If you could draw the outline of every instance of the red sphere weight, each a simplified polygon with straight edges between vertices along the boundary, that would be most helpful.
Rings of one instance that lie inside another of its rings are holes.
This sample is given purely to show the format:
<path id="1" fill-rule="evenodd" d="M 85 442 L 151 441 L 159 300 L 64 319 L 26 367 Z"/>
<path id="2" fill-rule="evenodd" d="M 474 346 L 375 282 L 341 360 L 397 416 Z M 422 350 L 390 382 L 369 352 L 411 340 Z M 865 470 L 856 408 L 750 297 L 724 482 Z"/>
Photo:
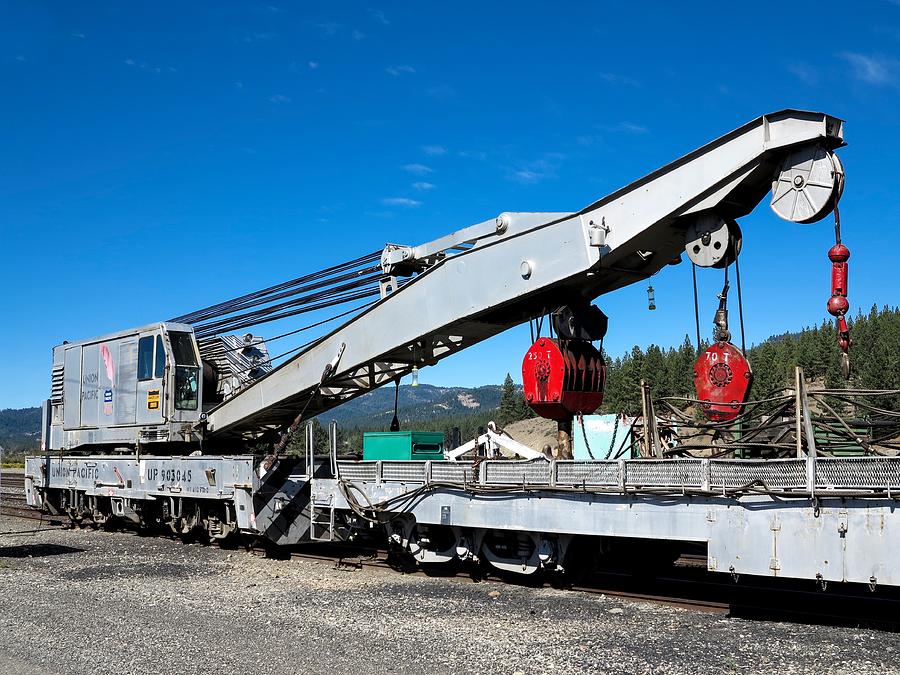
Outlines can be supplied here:
<path id="1" fill-rule="evenodd" d="M 845 315 L 849 309 L 849 302 L 846 297 L 835 295 L 830 298 L 827 304 L 827 309 L 828 313 L 835 317 Z"/>
<path id="2" fill-rule="evenodd" d="M 842 263 L 848 261 L 851 253 L 848 248 L 842 244 L 835 244 L 828 252 L 828 256 L 831 262 L 836 263 Z"/>

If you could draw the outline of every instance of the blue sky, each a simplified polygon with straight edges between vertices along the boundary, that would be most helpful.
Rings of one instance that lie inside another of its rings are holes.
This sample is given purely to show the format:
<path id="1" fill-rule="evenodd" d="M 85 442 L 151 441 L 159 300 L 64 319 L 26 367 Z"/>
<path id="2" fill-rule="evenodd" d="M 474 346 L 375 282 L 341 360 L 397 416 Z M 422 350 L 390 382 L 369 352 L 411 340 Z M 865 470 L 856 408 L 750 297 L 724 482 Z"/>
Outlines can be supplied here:
<path id="1" fill-rule="evenodd" d="M 841 201 L 845 241 L 851 249 L 850 301 L 854 308 L 897 303 L 900 221 L 900 2 L 793 2 L 773 10 L 749 3 L 290 3 L 265 3 L 83 3 L 0 2 L 0 277 L 4 323 L 0 336 L 0 408 L 36 405 L 49 394 L 52 345 L 166 318 L 381 248 L 387 242 L 416 244 L 507 211 L 574 210 L 763 113 L 789 107 L 821 110 L 845 119 L 847 188 Z M 830 287 L 826 250 L 833 242 L 830 221 L 801 226 L 779 220 L 764 202 L 742 222 L 745 312 L 749 342 L 823 320 Z M 598 303 L 611 318 L 607 350 L 619 355 L 635 344 L 677 344 L 694 328 L 689 266 L 682 264 L 653 278 L 659 311 L 648 313 L 643 283 L 606 297 Z M 517 375 L 529 342 L 527 327 L 514 330 L 422 372 L 422 382 L 473 385 L 500 382 L 507 371 Z M 707 333 L 721 274 L 701 272 L 702 325 Z M 289 331 L 289 320 L 260 332 Z"/>

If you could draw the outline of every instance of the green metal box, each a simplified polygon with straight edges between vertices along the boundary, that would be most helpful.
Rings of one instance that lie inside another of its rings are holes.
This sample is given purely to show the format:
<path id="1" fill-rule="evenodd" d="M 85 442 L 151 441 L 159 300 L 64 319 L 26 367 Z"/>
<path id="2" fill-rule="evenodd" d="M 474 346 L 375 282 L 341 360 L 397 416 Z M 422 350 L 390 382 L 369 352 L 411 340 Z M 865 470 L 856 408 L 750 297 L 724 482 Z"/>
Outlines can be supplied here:
<path id="1" fill-rule="evenodd" d="M 443 459 L 444 434 L 440 432 L 401 431 L 399 432 L 365 432 L 363 436 L 363 460 L 439 460 Z"/>

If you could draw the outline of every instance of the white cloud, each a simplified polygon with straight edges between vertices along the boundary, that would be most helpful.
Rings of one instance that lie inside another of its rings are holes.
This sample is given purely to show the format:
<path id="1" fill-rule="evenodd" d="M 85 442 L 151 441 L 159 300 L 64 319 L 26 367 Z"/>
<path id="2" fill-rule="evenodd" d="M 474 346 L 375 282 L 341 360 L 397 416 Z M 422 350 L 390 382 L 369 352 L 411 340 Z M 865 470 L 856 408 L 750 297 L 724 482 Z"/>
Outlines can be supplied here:
<path id="1" fill-rule="evenodd" d="M 434 189 L 436 186 L 432 183 L 421 181 L 417 181 L 412 184 L 412 187 L 418 190 L 422 190 L 422 191 Z"/>
<path id="2" fill-rule="evenodd" d="M 876 55 L 868 56 L 863 54 L 851 52 L 842 52 L 839 56 L 851 65 L 855 77 L 866 83 L 876 85 L 887 85 L 894 84 L 896 80 L 897 61 Z"/>
<path id="3" fill-rule="evenodd" d="M 516 182 L 527 184 L 533 184 L 539 182 L 542 178 L 546 177 L 545 175 L 533 170 L 527 169 L 514 170 L 510 175 L 510 178 Z"/>
<path id="4" fill-rule="evenodd" d="M 244 87 L 244 83 L 238 81 L 233 83 L 235 88 L 237 89 L 241 89 Z"/>
<path id="5" fill-rule="evenodd" d="M 417 207 L 421 205 L 421 202 L 416 200 L 403 197 L 394 197 L 390 198 L 385 198 L 381 200 L 382 204 L 390 206 Z"/>
<path id="6" fill-rule="evenodd" d="M 512 169 L 507 176 L 508 179 L 521 184 L 534 184 L 549 178 L 555 178 L 559 162 L 563 159 L 563 155 L 556 153 L 547 153 L 544 157 L 521 165 Z"/>
<path id="7" fill-rule="evenodd" d="M 291 98 L 282 94 L 277 94 L 272 96 L 267 99 L 271 102 L 276 103 L 286 103 L 291 101 Z"/>
<path id="8" fill-rule="evenodd" d="M 392 76 L 399 76 L 403 74 L 415 74 L 416 70 L 412 67 L 407 65 L 402 65 L 398 66 L 394 66 L 388 67 L 385 70 L 386 73 Z"/>
<path id="9" fill-rule="evenodd" d="M 574 140 L 575 144 L 581 147 L 587 147 L 602 146 L 610 136 L 617 135 L 643 135 L 651 132 L 647 127 L 637 123 L 628 121 L 622 121 L 614 124 L 598 124 L 593 127 L 598 131 L 594 131 L 576 136 Z"/>
<path id="10" fill-rule="evenodd" d="M 340 24 L 332 22 L 324 22 L 315 24 L 315 26 L 324 36 L 329 37 L 335 35 L 340 27 Z"/>
<path id="11" fill-rule="evenodd" d="M 242 40 L 244 43 L 249 44 L 262 41 L 268 41 L 276 38 L 279 34 L 272 32 L 255 32 L 244 36 Z"/>
<path id="12" fill-rule="evenodd" d="M 425 165 L 418 163 L 410 163 L 412 164 L 407 164 L 402 167 L 405 171 L 418 175 L 425 175 L 431 173 L 433 173 L 433 169 Z"/>
<path id="13" fill-rule="evenodd" d="M 637 80 L 627 76 L 609 72 L 602 72 L 598 74 L 601 79 L 611 85 L 638 87 L 642 84 Z"/>
<path id="14" fill-rule="evenodd" d="M 82 32 L 73 32 L 72 34 L 71 32 L 71 37 L 79 39 L 85 39 L 86 35 Z"/>
<path id="15" fill-rule="evenodd" d="M 786 65 L 786 70 L 807 85 L 814 85 L 818 83 L 819 79 L 819 75 L 817 70 L 808 64 L 801 62 L 794 62 Z"/>
<path id="16" fill-rule="evenodd" d="M 438 156 L 446 154 L 447 150 L 446 148 L 440 145 L 426 145 L 421 148 L 425 154 L 434 156 Z"/>
<path id="17" fill-rule="evenodd" d="M 161 74 L 163 71 L 163 67 L 150 64 L 143 61 L 137 61 L 131 57 L 123 61 L 126 65 L 157 74 Z M 177 72 L 176 67 L 168 66 L 164 69 L 168 72 Z"/>
<path id="18" fill-rule="evenodd" d="M 618 133 L 624 133 L 638 135 L 649 133 L 649 129 L 642 125 L 628 121 L 622 121 L 615 124 L 611 124 L 597 125 L 597 128 L 605 132 Z"/>
<path id="19" fill-rule="evenodd" d="M 437 101 L 446 103 L 450 102 L 454 102 L 458 99 L 458 95 L 455 89 L 450 84 L 440 84 L 428 87 L 425 91 L 425 94 Z"/>
<path id="20" fill-rule="evenodd" d="M 308 63 L 308 67 L 313 70 L 319 68 L 319 62 L 313 61 L 309 61 Z"/>
<path id="21" fill-rule="evenodd" d="M 468 150 L 464 150 L 457 153 L 459 157 L 473 159 L 483 160 L 487 158 L 487 154 L 482 151 Z"/>
<path id="22" fill-rule="evenodd" d="M 351 34 L 352 39 L 355 40 L 361 40 L 365 38 L 365 34 L 360 31 L 356 29 L 354 29 Z"/>
<path id="23" fill-rule="evenodd" d="M 373 18 L 374 20 L 383 25 L 390 25 L 390 21 L 386 18 L 384 12 L 380 10 L 369 8 L 369 13 Z"/>
<path id="24" fill-rule="evenodd" d="M 648 133 L 648 128 L 642 125 L 626 121 L 624 121 L 619 123 L 618 128 L 622 131 L 633 134 L 644 134 Z"/>

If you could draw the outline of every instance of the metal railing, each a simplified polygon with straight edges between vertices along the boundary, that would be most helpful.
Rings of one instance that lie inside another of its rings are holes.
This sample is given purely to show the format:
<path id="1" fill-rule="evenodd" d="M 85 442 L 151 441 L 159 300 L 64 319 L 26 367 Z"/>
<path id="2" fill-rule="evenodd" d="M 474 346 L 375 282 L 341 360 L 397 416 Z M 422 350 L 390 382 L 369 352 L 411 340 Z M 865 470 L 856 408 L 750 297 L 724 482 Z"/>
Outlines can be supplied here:
<path id="1" fill-rule="evenodd" d="M 585 490 L 631 492 L 668 490 L 675 491 L 732 494 L 736 492 L 765 491 L 794 492 L 798 494 L 883 492 L 900 494 L 900 457 L 821 458 L 808 457 L 800 459 L 751 460 L 739 459 L 629 459 L 594 461 L 540 459 L 527 461 L 486 460 L 477 465 L 454 461 L 337 461 L 337 478 L 352 482 L 399 483 L 420 485 L 435 484 L 466 486 L 520 487 L 528 489 L 581 489 Z"/>

